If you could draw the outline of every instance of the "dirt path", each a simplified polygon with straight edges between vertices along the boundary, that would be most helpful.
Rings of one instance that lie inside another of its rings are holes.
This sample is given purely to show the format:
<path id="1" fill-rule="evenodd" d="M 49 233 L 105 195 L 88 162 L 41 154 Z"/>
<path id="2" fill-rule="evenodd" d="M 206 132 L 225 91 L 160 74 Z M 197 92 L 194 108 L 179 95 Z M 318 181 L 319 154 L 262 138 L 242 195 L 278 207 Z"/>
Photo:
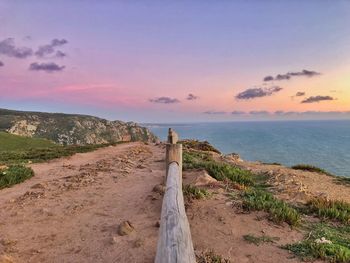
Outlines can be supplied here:
<path id="1" fill-rule="evenodd" d="M 79 154 L 45 163 L 32 165 L 36 176 L 22 183 L 0 191 L 0 263 L 27 262 L 60 262 L 119 262 L 144 263 L 153 262 L 156 250 L 159 229 L 156 225 L 161 211 L 162 196 L 152 191 L 154 186 L 163 182 L 165 171 L 164 157 L 165 153 L 163 146 L 145 145 L 141 143 L 129 143 L 101 149 L 94 152 Z M 268 221 L 263 213 L 242 214 L 236 211 L 223 188 L 209 190 L 214 194 L 209 199 L 193 200 L 188 207 L 187 213 L 191 227 L 192 236 L 196 253 L 211 250 L 218 254 L 228 258 L 233 262 L 301 262 L 279 246 L 288 243 L 295 242 L 302 239 L 302 233 L 287 226 L 278 226 Z M 259 236 L 264 234 L 281 239 L 275 243 L 269 243 L 258 246 L 247 243 L 242 236 L 252 234 Z M 118 236 L 118 225 L 125 220 L 131 221 L 136 230 L 127 236 Z M 199 174 L 195 171 L 184 173 L 185 181 L 194 178 Z"/>
<path id="2" fill-rule="evenodd" d="M 0 255 L 5 254 L 13 258 L 15 262 L 153 262 L 158 233 L 158 229 L 155 224 L 159 218 L 161 207 L 161 196 L 156 196 L 151 192 L 154 185 L 161 183 L 164 175 L 164 162 L 160 162 L 164 157 L 164 152 L 160 147 L 148 146 L 141 143 L 130 143 L 102 149 L 90 153 L 78 154 L 68 158 L 56 160 L 46 163 L 32 165 L 36 176 L 23 183 L 1 191 L 0 196 Z M 137 231 L 128 236 L 117 236 L 117 226 L 124 220 L 130 220 Z"/>

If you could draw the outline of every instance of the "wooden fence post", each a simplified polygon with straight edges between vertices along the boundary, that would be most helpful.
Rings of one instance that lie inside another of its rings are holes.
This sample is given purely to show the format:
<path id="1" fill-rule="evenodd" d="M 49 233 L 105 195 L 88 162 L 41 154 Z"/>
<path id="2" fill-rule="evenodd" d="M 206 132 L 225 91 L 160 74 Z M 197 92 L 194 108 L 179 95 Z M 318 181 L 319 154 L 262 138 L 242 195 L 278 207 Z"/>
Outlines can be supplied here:
<path id="1" fill-rule="evenodd" d="M 163 198 L 161 218 L 155 263 L 196 263 L 190 229 L 184 206 L 184 201 L 182 189 L 182 144 L 177 144 L 178 138 L 177 134 L 171 129 L 169 129 L 168 142 L 166 149 L 166 190 Z"/>

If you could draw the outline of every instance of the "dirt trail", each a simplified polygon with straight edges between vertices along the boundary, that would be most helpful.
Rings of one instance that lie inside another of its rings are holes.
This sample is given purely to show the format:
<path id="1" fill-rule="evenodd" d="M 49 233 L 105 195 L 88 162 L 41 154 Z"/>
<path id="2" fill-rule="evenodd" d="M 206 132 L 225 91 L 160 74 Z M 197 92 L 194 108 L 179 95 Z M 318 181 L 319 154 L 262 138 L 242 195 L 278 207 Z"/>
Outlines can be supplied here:
<path id="1" fill-rule="evenodd" d="M 159 147 L 145 145 L 141 143 L 130 143 L 102 149 L 89 153 L 77 154 L 69 158 L 55 160 L 48 163 L 31 165 L 36 174 L 33 178 L 23 183 L 1 191 L 0 196 L 0 254 L 6 254 L 13 258 L 15 262 L 152 262 L 158 235 L 158 229 L 155 224 L 159 218 L 161 207 L 161 196 L 156 196 L 151 192 L 154 185 L 161 183 L 164 176 L 164 162 L 158 161 L 164 158 L 164 151 Z M 124 220 L 130 220 L 137 231 L 128 236 L 117 236 L 117 226 Z"/>
<path id="2" fill-rule="evenodd" d="M 60 262 L 129 262 L 153 262 L 155 255 L 159 229 L 156 225 L 160 217 L 162 196 L 152 191 L 155 185 L 162 183 L 165 175 L 165 166 L 164 162 L 165 152 L 162 146 L 146 145 L 142 143 L 129 143 L 101 149 L 94 152 L 75 155 L 71 157 L 54 160 L 46 163 L 32 165 L 36 175 L 25 182 L 0 191 L 0 262 L 10 263 L 15 262 Z M 211 250 L 236 262 L 301 262 L 284 250 L 279 245 L 298 241 L 302 239 L 302 233 L 285 225 L 279 226 L 268 221 L 263 213 L 254 213 L 246 214 L 236 211 L 224 190 L 220 188 L 210 189 L 212 196 L 208 199 L 194 200 L 187 205 L 187 213 L 191 227 L 192 236 L 196 253 Z M 278 242 L 257 246 L 247 243 L 242 236 L 247 234 L 266 235 L 281 238 Z M 129 235 L 118 236 L 118 225 L 125 220 L 131 221 L 136 230 Z M 200 171 L 184 172 L 184 181 L 195 178 Z M 4 261 L 7 256 L 10 261 Z"/>

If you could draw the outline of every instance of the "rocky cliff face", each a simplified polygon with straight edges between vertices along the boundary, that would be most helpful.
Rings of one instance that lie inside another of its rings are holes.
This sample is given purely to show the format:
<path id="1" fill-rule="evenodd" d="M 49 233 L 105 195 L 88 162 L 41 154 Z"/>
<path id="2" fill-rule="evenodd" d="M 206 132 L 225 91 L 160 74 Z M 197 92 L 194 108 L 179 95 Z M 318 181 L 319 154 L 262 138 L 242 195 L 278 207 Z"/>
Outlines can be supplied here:
<path id="1" fill-rule="evenodd" d="M 157 138 L 146 128 L 132 122 L 110 121 L 92 116 L 82 115 L 76 115 L 55 113 L 25 112 L 0 109 L 0 130 L 14 134 L 24 136 L 46 138 L 54 141 L 57 143 L 66 145 L 75 144 L 98 144 L 125 141 L 155 141 Z"/>

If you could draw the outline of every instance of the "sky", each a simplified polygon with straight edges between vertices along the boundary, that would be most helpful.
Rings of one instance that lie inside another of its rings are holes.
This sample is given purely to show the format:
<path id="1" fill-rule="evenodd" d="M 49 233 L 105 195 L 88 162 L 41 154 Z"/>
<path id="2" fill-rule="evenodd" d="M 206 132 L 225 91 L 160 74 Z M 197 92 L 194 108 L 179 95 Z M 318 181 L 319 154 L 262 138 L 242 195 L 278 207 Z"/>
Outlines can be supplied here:
<path id="1" fill-rule="evenodd" d="M 140 122 L 175 122 L 218 121 L 342 119 L 350 119 L 350 1 L 310 0 L 281 1 L 277 0 L 207 1 L 156 1 L 105 1 L 79 0 L 75 1 L 11 0 L 0 0 L 0 108 L 27 110 L 89 114 L 113 120 L 130 120 Z"/>

